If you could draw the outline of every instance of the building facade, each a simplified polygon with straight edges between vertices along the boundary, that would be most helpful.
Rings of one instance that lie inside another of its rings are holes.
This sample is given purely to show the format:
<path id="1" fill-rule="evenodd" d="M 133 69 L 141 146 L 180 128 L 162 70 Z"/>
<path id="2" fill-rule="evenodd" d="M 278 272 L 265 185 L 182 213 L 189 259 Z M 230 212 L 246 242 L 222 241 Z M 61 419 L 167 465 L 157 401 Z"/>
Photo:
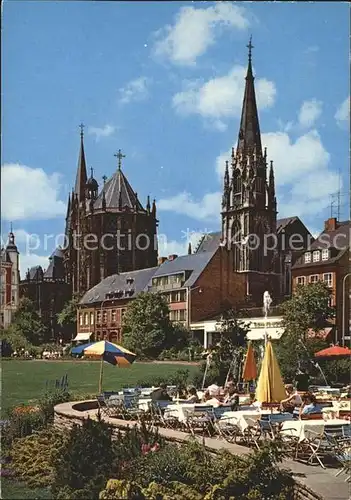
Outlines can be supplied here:
<path id="1" fill-rule="evenodd" d="M 160 258 L 158 267 L 111 276 L 105 279 L 86 293 L 79 304 L 77 320 L 77 337 L 73 340 L 82 340 L 107 338 L 111 340 L 122 341 L 122 320 L 124 312 L 129 303 L 141 292 L 158 293 L 164 296 L 169 306 L 170 321 L 179 323 L 190 329 L 191 322 L 203 319 L 209 315 L 224 311 L 230 307 L 238 306 L 245 296 L 245 281 L 231 269 L 227 251 L 220 247 L 213 251 L 197 253 L 181 256 L 171 255 L 167 258 Z"/>
<path id="2" fill-rule="evenodd" d="M 8 239 L 8 242 L 5 248 L 1 249 L 1 299 L 0 322 L 0 328 L 7 328 L 11 323 L 13 314 L 17 309 L 19 302 L 19 284 L 20 280 L 19 265 L 19 252 L 15 242 L 15 237 L 11 227 Z"/>
<path id="3" fill-rule="evenodd" d="M 344 338 L 349 344 L 350 336 L 350 315 L 351 303 L 350 299 L 351 287 L 351 277 L 346 276 L 350 273 L 350 258 L 349 260 L 351 223 L 350 221 L 338 222 L 336 218 L 330 218 L 325 223 L 324 231 L 319 236 L 299 258 L 293 266 L 292 269 L 293 291 L 297 285 L 304 285 L 321 281 L 325 282 L 330 289 L 331 293 L 331 306 L 335 307 L 336 314 L 335 321 L 334 340 L 344 344 Z"/>
<path id="4" fill-rule="evenodd" d="M 57 340 L 62 337 L 65 337 L 65 330 L 60 327 L 57 322 L 57 316 L 62 310 L 65 304 L 70 300 L 71 294 L 70 286 L 66 283 L 63 262 L 63 251 L 59 248 L 54 251 L 49 260 L 49 264 L 47 269 L 43 270 L 41 266 L 35 266 L 28 270 L 25 277 L 20 283 L 20 296 L 29 298 L 35 305 L 35 307 L 44 324 L 48 328 L 52 340 Z"/>
<path id="5" fill-rule="evenodd" d="M 64 261 L 66 280 L 71 286 L 73 294 L 81 296 L 88 290 L 105 278 L 116 273 L 127 272 L 150 267 L 157 266 L 157 231 L 156 206 L 155 199 L 151 205 L 149 196 L 144 208 L 130 185 L 121 168 L 121 162 L 124 155 L 119 151 L 116 156 L 118 160 L 118 167 L 110 179 L 104 178 L 104 183 L 99 193 L 99 183 L 94 179 L 92 169 L 90 178 L 87 177 L 86 163 L 83 139 L 83 134 L 81 130 L 81 142 L 75 187 L 68 201 L 66 220 L 66 242 L 64 254 Z"/>

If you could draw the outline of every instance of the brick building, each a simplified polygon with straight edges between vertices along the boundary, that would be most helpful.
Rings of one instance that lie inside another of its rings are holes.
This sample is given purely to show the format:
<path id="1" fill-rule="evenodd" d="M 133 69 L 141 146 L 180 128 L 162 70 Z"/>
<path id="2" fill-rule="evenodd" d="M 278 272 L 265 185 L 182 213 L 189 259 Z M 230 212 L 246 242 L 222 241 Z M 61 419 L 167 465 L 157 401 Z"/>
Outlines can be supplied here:
<path id="1" fill-rule="evenodd" d="M 167 258 L 159 258 L 159 267 L 115 275 L 107 278 L 87 292 L 82 299 L 78 308 L 77 335 L 74 340 L 82 340 L 106 338 L 120 341 L 122 333 L 121 329 L 123 313 L 129 302 L 135 298 L 140 292 L 161 293 L 166 299 L 169 305 L 170 318 L 173 322 L 180 323 L 189 328 L 192 321 L 200 321 L 210 314 L 214 314 L 225 310 L 231 306 L 239 305 L 238 301 L 245 299 L 245 283 L 243 278 L 231 269 L 228 253 L 224 248 L 220 247 L 212 251 L 207 251 L 181 256 L 171 255 Z"/>
<path id="2" fill-rule="evenodd" d="M 15 237 L 11 227 L 6 247 L 1 249 L 1 295 L 0 328 L 6 328 L 11 324 L 13 314 L 17 309 L 19 301 L 19 283 L 20 279 L 19 268 L 19 253 L 15 241 Z"/>
<path id="3" fill-rule="evenodd" d="M 25 278 L 20 283 L 20 297 L 28 297 L 35 305 L 35 307 L 43 322 L 47 327 L 51 335 L 52 340 L 56 340 L 61 337 L 65 337 L 65 331 L 61 329 L 57 323 L 57 315 L 62 309 L 71 296 L 70 286 L 65 281 L 65 277 L 63 263 L 63 252 L 59 247 L 53 253 L 49 259 L 49 264 L 46 270 L 39 266 L 33 267 L 27 271 Z"/>
<path id="4" fill-rule="evenodd" d="M 346 277 L 350 270 L 350 259 L 349 261 L 351 221 L 338 222 L 335 218 L 331 218 L 326 221 L 324 230 L 319 236 L 299 258 L 292 267 L 293 289 L 298 285 L 303 285 L 321 280 L 327 284 L 331 291 L 331 305 L 336 307 L 336 311 L 334 339 L 343 342 L 343 334 L 349 341 L 350 333 L 350 310 L 351 304 L 350 300 L 351 282 L 351 276 L 348 281 Z"/>

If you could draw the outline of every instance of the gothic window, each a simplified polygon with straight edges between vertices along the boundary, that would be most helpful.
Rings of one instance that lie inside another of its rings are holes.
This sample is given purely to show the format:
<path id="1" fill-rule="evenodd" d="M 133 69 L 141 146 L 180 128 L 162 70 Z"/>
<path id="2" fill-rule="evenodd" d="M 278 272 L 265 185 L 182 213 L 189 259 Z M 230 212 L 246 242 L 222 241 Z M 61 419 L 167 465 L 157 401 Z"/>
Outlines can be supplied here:
<path id="1" fill-rule="evenodd" d="M 233 189 L 234 187 L 234 193 L 241 193 L 242 187 L 242 183 L 241 174 L 239 170 L 236 170 L 234 173 L 234 184 Z"/>
<path id="2" fill-rule="evenodd" d="M 254 238 L 252 242 L 255 257 L 254 262 L 255 262 L 254 266 L 256 270 L 260 271 L 264 271 L 263 266 L 263 259 L 265 248 L 264 250 L 263 243 L 264 229 L 261 221 L 257 222 L 255 229 Z"/>
<path id="3" fill-rule="evenodd" d="M 256 177 L 255 182 L 255 191 L 259 193 L 263 192 L 262 191 L 262 179 L 260 177 Z"/>
<path id="4" fill-rule="evenodd" d="M 244 217 L 244 234 L 246 237 L 249 233 L 249 216 L 247 213 Z"/>
<path id="5" fill-rule="evenodd" d="M 233 254 L 233 268 L 236 272 L 237 271 L 241 270 L 242 266 L 240 265 L 242 264 L 241 259 L 241 240 L 242 238 L 241 229 L 240 225 L 238 221 L 234 221 L 232 228 L 231 241 L 231 246 Z"/>

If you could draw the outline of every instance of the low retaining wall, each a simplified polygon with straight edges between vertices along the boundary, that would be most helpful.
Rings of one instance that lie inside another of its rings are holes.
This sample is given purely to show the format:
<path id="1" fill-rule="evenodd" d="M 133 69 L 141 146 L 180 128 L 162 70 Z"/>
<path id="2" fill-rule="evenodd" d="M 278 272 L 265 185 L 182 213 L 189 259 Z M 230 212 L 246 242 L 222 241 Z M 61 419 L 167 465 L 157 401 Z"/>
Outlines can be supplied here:
<path id="1" fill-rule="evenodd" d="M 96 400 L 71 402 L 58 405 L 54 408 L 54 425 L 61 430 L 70 430 L 74 424 L 81 425 L 83 420 L 89 418 L 96 418 L 96 414 L 92 413 L 92 410 L 97 410 L 98 406 Z M 251 453 L 248 448 L 235 444 L 226 443 L 213 438 L 205 438 L 199 437 L 199 440 L 204 443 L 205 448 L 212 453 L 218 453 L 223 449 L 225 449 L 236 455 Z M 295 495 L 295 500 L 335 500 L 330 497 L 322 495 L 312 490 L 301 480 L 295 478 L 296 488 Z M 159 433 L 168 441 L 177 442 L 181 443 L 186 441 L 190 438 L 189 434 L 171 429 L 159 428 Z M 134 426 L 137 422 L 116 419 L 104 418 L 113 428 L 113 437 L 117 437 L 118 433 L 124 430 L 128 427 Z M 294 470 L 293 464 L 283 463 L 283 468 L 289 468 L 290 464 Z M 335 485 L 336 489 L 340 483 Z M 340 496 L 340 499 L 344 497 Z"/>

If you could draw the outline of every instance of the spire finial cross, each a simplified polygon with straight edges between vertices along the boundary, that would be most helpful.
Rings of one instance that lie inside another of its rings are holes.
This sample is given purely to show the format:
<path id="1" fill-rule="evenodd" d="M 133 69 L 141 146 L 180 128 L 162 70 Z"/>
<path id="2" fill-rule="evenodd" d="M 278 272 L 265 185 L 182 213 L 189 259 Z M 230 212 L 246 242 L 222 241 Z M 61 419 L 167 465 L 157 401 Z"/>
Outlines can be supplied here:
<path id="1" fill-rule="evenodd" d="M 94 171 L 92 166 L 90 169 L 91 171 L 91 178 L 93 178 Z"/>
<path id="2" fill-rule="evenodd" d="M 127 156 L 123 154 L 122 153 L 120 148 L 118 151 L 119 152 L 113 155 L 118 159 L 118 168 L 120 171 L 121 167 L 122 158 L 124 158 Z"/>
<path id="3" fill-rule="evenodd" d="M 13 230 L 13 224 L 14 223 L 10 222 L 10 231 L 12 234 Z"/>
<path id="4" fill-rule="evenodd" d="M 251 62 L 252 50 L 254 47 L 252 44 L 252 36 L 251 34 L 247 47 L 249 50 L 249 55 L 248 53 L 249 59 L 250 63 Z"/>
<path id="5" fill-rule="evenodd" d="M 82 140 L 83 139 L 84 133 L 84 128 L 85 126 L 82 122 L 79 126 L 80 130 L 80 135 Z"/>
<path id="6" fill-rule="evenodd" d="M 102 177 L 104 185 L 105 185 L 107 178 L 106 174 L 105 176 L 104 174 Z"/>

